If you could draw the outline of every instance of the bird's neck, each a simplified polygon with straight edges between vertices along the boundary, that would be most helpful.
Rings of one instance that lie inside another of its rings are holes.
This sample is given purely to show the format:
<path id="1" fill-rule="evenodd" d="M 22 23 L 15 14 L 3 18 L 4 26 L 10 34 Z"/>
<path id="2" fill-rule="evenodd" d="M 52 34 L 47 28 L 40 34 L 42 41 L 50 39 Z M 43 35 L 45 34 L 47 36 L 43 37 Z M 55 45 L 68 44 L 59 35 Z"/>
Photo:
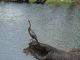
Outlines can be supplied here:
<path id="1" fill-rule="evenodd" d="M 28 30 L 29 32 L 31 29 L 31 27 L 29 27 Z"/>

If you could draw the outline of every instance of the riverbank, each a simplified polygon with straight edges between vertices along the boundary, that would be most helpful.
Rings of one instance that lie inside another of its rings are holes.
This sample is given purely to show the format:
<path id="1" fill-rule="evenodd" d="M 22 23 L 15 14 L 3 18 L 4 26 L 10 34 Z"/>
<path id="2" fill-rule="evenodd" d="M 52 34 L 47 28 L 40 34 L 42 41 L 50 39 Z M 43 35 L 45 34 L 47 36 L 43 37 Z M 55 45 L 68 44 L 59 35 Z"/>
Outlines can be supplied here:
<path id="1" fill-rule="evenodd" d="M 63 4 L 67 3 L 65 4 L 69 4 L 73 2 L 70 0 L 48 0 L 45 2 L 50 4 L 51 3 L 57 4 L 55 3 L 62 4 L 63 2 Z"/>
<path id="2" fill-rule="evenodd" d="M 73 2 L 70 0 L 46 0 L 45 3 L 46 4 L 71 4 Z M 19 2 L 16 0 L 5 0 L 7 1 L 2 0 L 5 2 Z M 37 0 L 29 0 L 30 5 L 32 2 L 32 4 Z M 18 1 L 22 3 L 27 1 L 25 1 L 25 0 L 23 1 Z M 1 2 L 2 2 L 2 1 L 1 0 Z"/>
<path id="3" fill-rule="evenodd" d="M 48 0 L 44 3 L 49 4 L 71 4 L 73 2 L 70 0 Z M 31 3 L 32 3 L 36 0 L 29 0 L 30 2 Z"/>

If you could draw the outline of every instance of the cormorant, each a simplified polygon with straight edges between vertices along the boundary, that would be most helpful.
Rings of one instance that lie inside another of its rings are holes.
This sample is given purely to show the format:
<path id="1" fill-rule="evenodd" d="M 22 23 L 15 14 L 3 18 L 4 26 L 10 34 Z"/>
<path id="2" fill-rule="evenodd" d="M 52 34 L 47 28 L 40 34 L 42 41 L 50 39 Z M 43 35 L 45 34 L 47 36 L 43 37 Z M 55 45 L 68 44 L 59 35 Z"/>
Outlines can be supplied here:
<path id="1" fill-rule="evenodd" d="M 38 40 L 36 35 L 31 28 L 31 23 L 28 19 L 29 25 L 28 31 L 32 39 L 35 39 L 38 44 L 39 44 Z"/>

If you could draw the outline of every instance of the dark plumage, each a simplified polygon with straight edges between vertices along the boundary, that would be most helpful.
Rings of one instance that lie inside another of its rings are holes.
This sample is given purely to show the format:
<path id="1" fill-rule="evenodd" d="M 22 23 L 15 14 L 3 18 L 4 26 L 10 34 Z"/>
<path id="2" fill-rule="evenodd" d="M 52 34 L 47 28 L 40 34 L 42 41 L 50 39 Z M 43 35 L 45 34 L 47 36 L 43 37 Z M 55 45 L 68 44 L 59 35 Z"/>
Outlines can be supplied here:
<path id="1" fill-rule="evenodd" d="M 31 28 L 31 23 L 28 19 L 29 25 L 28 31 L 32 39 L 35 39 L 38 44 L 39 44 L 38 40 L 36 35 Z"/>

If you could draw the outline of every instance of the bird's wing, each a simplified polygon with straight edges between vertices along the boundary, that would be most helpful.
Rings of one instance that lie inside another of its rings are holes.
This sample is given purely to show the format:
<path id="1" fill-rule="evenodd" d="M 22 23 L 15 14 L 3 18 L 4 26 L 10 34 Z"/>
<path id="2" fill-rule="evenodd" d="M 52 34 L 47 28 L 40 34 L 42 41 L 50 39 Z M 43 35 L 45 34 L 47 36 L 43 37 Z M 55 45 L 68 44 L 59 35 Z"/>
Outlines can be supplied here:
<path id="1" fill-rule="evenodd" d="M 31 30 L 30 33 L 36 37 L 34 38 L 37 38 L 36 34 L 32 31 L 34 30 Z"/>

